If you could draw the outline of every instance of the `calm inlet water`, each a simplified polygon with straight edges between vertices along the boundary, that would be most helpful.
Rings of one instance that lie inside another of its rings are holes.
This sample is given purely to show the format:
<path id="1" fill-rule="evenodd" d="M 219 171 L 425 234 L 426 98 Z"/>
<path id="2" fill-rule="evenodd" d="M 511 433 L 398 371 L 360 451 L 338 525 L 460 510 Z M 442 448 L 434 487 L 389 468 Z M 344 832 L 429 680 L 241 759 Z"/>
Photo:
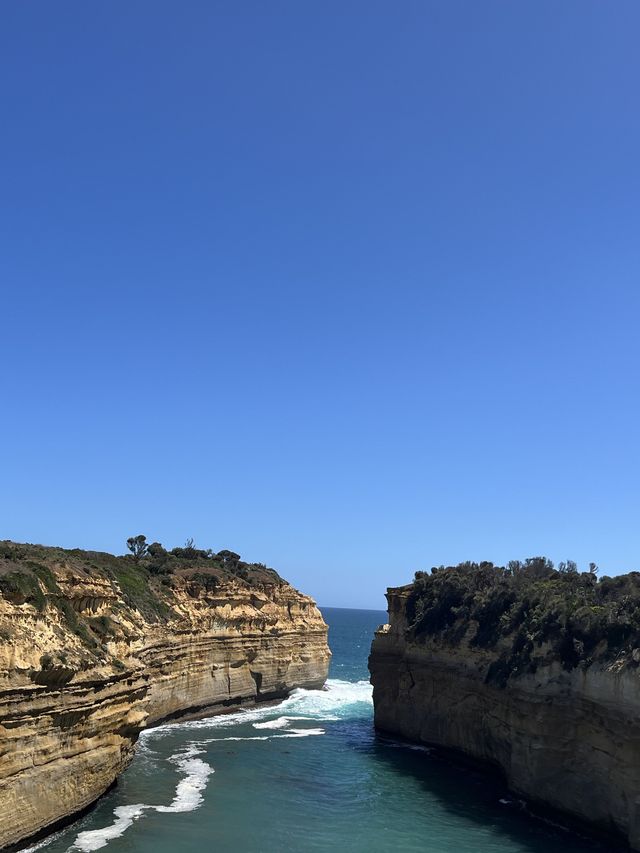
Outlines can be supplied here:
<path id="1" fill-rule="evenodd" d="M 324 608 L 334 654 L 327 691 L 297 691 L 280 705 L 157 728 L 143 734 L 136 758 L 115 789 L 102 799 L 90 814 L 36 848 L 49 852 L 106 850 L 110 853 L 206 853 L 273 853 L 319 851 L 462 853 L 602 853 L 603 848 L 526 816 L 517 803 L 506 801 L 501 789 L 481 775 L 457 768 L 418 747 L 406 746 L 374 736 L 372 724 L 371 688 L 368 682 L 367 660 L 373 629 L 387 618 L 384 612 Z"/>

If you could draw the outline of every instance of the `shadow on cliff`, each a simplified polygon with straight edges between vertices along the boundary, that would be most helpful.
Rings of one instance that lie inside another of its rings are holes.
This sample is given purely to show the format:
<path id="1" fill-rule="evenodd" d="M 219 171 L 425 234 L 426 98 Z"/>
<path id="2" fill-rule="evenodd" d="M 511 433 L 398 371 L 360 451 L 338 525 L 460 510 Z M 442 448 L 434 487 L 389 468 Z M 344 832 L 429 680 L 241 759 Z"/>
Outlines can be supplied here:
<path id="1" fill-rule="evenodd" d="M 417 782 L 424 791 L 425 797 L 424 807 L 446 812 L 453 818 L 466 824 L 477 824 L 479 832 L 490 826 L 494 835 L 512 838 L 523 853 L 627 853 L 628 847 L 609 838 L 599 840 L 578 825 L 572 825 L 556 813 L 530 810 L 528 804 L 509 793 L 500 775 L 465 762 L 461 757 L 374 734 L 370 746 L 372 757 L 384 766 L 386 772 L 396 774 L 400 785 L 403 778 Z"/>

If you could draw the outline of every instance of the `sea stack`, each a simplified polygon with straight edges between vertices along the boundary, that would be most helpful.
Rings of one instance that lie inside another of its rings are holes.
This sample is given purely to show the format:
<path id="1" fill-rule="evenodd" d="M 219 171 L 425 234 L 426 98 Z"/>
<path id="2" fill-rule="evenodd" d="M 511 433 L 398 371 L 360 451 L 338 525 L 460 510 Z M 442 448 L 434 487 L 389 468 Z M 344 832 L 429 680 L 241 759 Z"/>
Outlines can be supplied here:
<path id="1" fill-rule="evenodd" d="M 327 642 L 327 627 L 315 603 L 262 564 L 246 564 L 234 552 L 207 553 L 191 547 L 167 553 L 160 546 L 143 558 L 0 542 L 0 847 L 11 845 L 43 832 L 87 807 L 106 791 L 130 762 L 140 730 L 152 724 L 187 714 L 207 714 L 238 706 L 282 698 L 296 687 L 321 688 L 327 677 L 330 654 Z"/>

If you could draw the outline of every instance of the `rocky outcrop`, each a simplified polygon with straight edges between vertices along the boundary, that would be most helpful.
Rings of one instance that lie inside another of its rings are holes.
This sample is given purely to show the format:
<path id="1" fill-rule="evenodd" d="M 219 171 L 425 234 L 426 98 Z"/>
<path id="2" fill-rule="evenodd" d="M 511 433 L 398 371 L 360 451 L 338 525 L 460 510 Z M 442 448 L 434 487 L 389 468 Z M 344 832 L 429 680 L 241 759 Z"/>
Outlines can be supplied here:
<path id="1" fill-rule="evenodd" d="M 567 670 L 557 661 L 550 661 L 533 672 L 518 674 L 502 685 L 486 677 L 500 655 L 500 646 L 488 650 L 471 645 L 463 635 L 456 645 L 436 636 L 414 637 L 407 623 L 407 603 L 412 586 L 388 589 L 389 623 L 377 631 L 371 648 L 370 667 L 377 729 L 415 741 L 459 751 L 501 770 L 511 790 L 533 802 L 544 804 L 628 840 L 633 849 L 640 849 L 640 675 L 634 666 L 600 662 Z"/>
<path id="2" fill-rule="evenodd" d="M 131 760 L 139 732 L 147 725 L 188 713 L 210 713 L 229 707 L 284 697 L 295 687 L 321 688 L 327 676 L 330 654 L 327 643 L 327 627 L 313 601 L 276 576 L 251 582 L 223 574 L 215 579 L 189 570 L 153 579 L 156 613 L 135 606 L 118 581 L 99 567 L 92 570 L 85 559 L 67 558 L 63 554 L 34 569 L 37 588 L 26 589 L 14 567 L 0 597 L 0 848 L 21 841 L 84 809 L 106 791 Z"/>

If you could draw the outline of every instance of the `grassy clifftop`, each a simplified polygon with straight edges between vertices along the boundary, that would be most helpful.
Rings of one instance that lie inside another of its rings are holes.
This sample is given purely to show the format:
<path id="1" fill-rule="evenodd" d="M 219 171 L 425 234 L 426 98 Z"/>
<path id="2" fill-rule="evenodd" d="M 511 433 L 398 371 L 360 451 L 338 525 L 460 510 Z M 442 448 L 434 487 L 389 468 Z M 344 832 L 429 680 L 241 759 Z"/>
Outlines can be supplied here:
<path id="1" fill-rule="evenodd" d="M 536 670 L 539 666 L 558 660 L 566 670 L 599 662 L 637 667 L 640 660 L 640 573 L 635 572 L 615 577 L 596 578 L 595 567 L 589 572 L 579 573 L 573 563 L 561 564 L 558 571 L 546 558 L 531 558 L 525 562 L 513 561 L 507 566 L 497 566 L 490 562 L 476 563 L 468 562 L 417 573 L 406 602 L 410 638 L 417 643 L 430 637 L 453 646 L 466 643 L 473 647 L 496 651 L 497 658 L 487 672 L 487 680 L 504 686 L 510 678 Z"/>
<path id="2" fill-rule="evenodd" d="M 124 604 L 139 610 L 148 621 L 158 621 L 171 615 L 172 591 L 176 583 L 213 590 L 231 581 L 241 586 L 252 587 L 285 583 L 276 571 L 261 564 L 247 563 L 232 551 L 215 552 L 198 549 L 191 545 L 167 551 L 158 544 L 136 557 L 132 555 L 118 556 L 109 553 L 0 541 L 0 595 L 14 604 L 31 604 L 38 612 L 45 613 L 48 607 L 55 607 L 75 631 L 90 645 L 94 642 L 91 633 L 100 632 L 100 626 L 91 626 L 91 630 L 80 620 L 59 586 L 56 573 L 61 568 L 72 573 L 78 579 L 115 581 L 120 589 Z"/>

